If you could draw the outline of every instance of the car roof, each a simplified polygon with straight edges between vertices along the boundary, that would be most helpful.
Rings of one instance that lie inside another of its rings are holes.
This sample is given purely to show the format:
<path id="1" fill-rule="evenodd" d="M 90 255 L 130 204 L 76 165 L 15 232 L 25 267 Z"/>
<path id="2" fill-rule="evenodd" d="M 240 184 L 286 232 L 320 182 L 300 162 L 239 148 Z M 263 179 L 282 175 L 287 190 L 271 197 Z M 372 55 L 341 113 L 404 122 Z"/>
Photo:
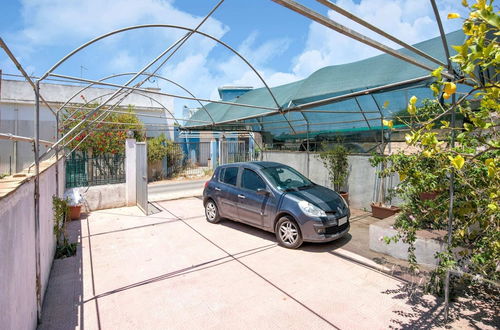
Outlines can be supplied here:
<path id="1" fill-rule="evenodd" d="M 250 162 L 242 162 L 226 164 L 220 166 L 221 168 L 223 167 L 236 166 L 245 166 L 249 168 L 259 169 L 272 167 L 281 166 L 287 166 L 285 165 L 277 162 L 261 161 L 254 161 Z"/>

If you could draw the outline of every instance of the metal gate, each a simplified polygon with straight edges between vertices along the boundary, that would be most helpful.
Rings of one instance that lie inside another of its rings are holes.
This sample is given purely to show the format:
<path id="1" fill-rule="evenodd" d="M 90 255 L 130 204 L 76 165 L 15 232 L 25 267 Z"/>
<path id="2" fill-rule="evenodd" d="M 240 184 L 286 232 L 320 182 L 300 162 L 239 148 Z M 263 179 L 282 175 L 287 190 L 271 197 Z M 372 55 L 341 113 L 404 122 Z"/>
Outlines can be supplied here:
<path id="1" fill-rule="evenodd" d="M 221 148 L 220 153 L 220 163 L 223 164 L 251 161 L 254 160 L 250 152 L 246 141 L 222 141 L 220 147 Z"/>
<path id="2" fill-rule="evenodd" d="M 148 205 L 147 166 L 147 146 L 145 142 L 136 142 L 136 176 L 137 174 L 136 181 L 137 186 L 136 189 L 136 198 L 138 207 L 148 216 Z"/>

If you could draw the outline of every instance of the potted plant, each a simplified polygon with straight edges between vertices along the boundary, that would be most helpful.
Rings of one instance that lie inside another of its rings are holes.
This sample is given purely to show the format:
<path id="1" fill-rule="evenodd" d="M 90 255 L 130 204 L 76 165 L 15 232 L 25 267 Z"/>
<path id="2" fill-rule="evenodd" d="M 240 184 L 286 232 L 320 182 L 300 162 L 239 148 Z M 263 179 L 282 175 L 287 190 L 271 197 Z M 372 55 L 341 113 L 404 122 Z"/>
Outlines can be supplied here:
<path id="1" fill-rule="evenodd" d="M 347 177 L 349 168 L 348 157 L 349 152 L 347 148 L 340 143 L 336 143 L 333 147 L 326 147 L 324 144 L 322 150 L 318 155 L 318 157 L 323 163 L 323 164 L 327 170 L 330 181 L 335 191 L 339 193 L 346 201 L 348 204 L 349 200 L 349 195 L 347 191 L 343 190 L 346 186 Z"/>
<path id="2" fill-rule="evenodd" d="M 65 198 L 67 201 L 69 208 L 69 219 L 72 220 L 76 220 L 80 219 L 82 205 L 83 203 L 83 198 L 82 196 L 77 189 L 68 189 L 65 193 Z"/>
<path id="3" fill-rule="evenodd" d="M 392 199 L 394 196 L 395 190 L 391 187 L 387 190 L 385 183 L 387 177 L 392 173 L 387 171 L 386 168 L 387 158 L 383 155 L 374 154 L 372 158 L 370 158 L 370 164 L 374 167 L 378 167 L 379 169 L 377 172 L 377 183 L 375 186 L 375 194 L 376 198 L 371 204 L 372 216 L 376 218 L 383 219 L 393 215 L 400 211 L 399 207 L 392 205 Z"/>

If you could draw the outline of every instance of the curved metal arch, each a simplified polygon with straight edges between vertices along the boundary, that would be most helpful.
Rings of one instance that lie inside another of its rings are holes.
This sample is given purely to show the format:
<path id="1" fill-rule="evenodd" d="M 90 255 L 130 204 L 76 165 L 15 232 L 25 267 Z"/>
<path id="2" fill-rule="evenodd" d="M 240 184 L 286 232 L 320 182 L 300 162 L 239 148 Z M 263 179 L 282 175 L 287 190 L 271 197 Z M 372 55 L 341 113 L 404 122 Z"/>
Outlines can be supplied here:
<path id="1" fill-rule="evenodd" d="M 186 88 L 176 82 L 159 75 L 155 74 L 147 73 L 145 72 L 140 75 L 146 75 L 150 77 L 153 77 L 161 79 L 171 83 L 177 86 L 183 90 L 191 96 L 196 99 L 196 100 L 206 112 L 213 124 L 215 124 L 214 120 L 208 111 L 195 95 Z M 74 98 L 79 94 L 85 90 L 97 84 L 95 83 L 90 83 L 90 84 L 81 89 L 71 96 L 56 112 L 59 112 L 63 108 Z M 131 75 L 136 75 L 138 72 L 126 72 L 128 73 L 123 73 L 111 75 L 103 78 L 98 81 L 100 82 L 105 81 L 117 77 Z M 175 117 L 169 110 L 165 108 L 169 113 L 173 117 Z M 136 91 L 135 93 L 142 95 Z M 179 125 L 181 124 L 177 122 Z M 108 95 L 110 94 L 105 94 Z"/>
<path id="2" fill-rule="evenodd" d="M 173 119 L 179 126 L 180 124 L 178 121 L 172 114 L 168 108 L 166 107 L 157 100 L 149 96 L 138 92 L 134 92 L 137 94 L 147 98 L 156 103 L 162 108 L 168 112 L 172 117 L 173 118 L 164 117 L 162 118 L 169 119 Z M 97 96 L 83 104 L 82 104 L 80 108 L 82 108 L 100 98 L 108 96 L 114 93 L 115 92 L 112 92 Z M 103 112 L 108 111 L 110 110 L 103 110 Z M 65 126 L 64 124 L 61 128 L 62 128 L 66 127 Z M 77 111 L 73 112 L 74 113 Z"/>
<path id="3" fill-rule="evenodd" d="M 206 33 L 196 30 L 189 28 L 176 25 L 164 24 L 146 24 L 144 25 L 140 25 L 132 26 L 112 31 L 95 38 L 82 45 L 71 52 L 64 57 L 51 67 L 39 80 L 40 82 L 44 79 L 58 67 L 68 59 L 81 50 L 94 43 L 100 40 L 119 33 L 137 29 L 148 28 L 169 28 L 178 29 L 201 35 L 210 39 L 214 41 L 228 49 L 236 55 L 247 64 L 263 83 L 265 87 L 268 91 L 276 105 L 278 109 L 282 109 L 278 102 L 274 94 L 263 78 L 258 72 L 250 63 L 249 61 L 233 48 L 224 42 Z"/>

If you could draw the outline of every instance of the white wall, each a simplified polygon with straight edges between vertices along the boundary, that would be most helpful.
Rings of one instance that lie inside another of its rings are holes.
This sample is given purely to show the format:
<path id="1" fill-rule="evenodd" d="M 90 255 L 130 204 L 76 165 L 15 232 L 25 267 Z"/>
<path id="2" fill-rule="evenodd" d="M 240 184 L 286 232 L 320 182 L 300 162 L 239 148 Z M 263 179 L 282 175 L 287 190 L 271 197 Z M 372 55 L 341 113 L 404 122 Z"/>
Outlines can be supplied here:
<path id="1" fill-rule="evenodd" d="M 349 202 L 351 207 L 359 209 L 365 209 L 370 210 L 370 203 L 375 200 L 376 169 L 371 166 L 369 162 L 370 155 L 348 155 L 349 169 L 349 173 L 347 187 L 349 194 Z M 286 164 L 294 168 L 311 179 L 315 183 L 332 188 L 328 175 L 328 172 L 315 153 L 298 152 L 276 151 L 265 151 L 263 154 L 263 161 L 273 161 Z M 393 185 L 398 184 L 395 180 Z"/>
<path id="2" fill-rule="evenodd" d="M 0 329 L 35 329 L 37 321 L 36 282 L 36 275 L 34 201 L 34 181 L 32 177 L 10 194 L 0 199 Z M 56 194 L 55 176 L 56 168 L 55 164 L 40 174 L 40 247 L 41 269 L 42 300 L 47 286 L 55 249 L 55 238 L 53 232 L 52 196 Z M 64 191 L 64 159 L 58 162 L 59 172 L 59 190 L 61 196 Z"/>
<path id="3" fill-rule="evenodd" d="M 88 212 L 89 211 L 113 208 L 122 207 L 127 205 L 126 194 L 126 186 L 125 182 L 120 184 L 112 184 L 93 186 L 89 187 L 85 187 L 71 188 L 78 190 L 84 199 L 83 206 L 84 204 L 84 210 Z"/>
<path id="4" fill-rule="evenodd" d="M 31 86 L 25 81 L 1 80 L 0 109 L 0 133 L 9 133 L 22 136 L 33 137 L 34 133 L 34 92 Z M 31 143 L 0 140 L 0 173 L 15 173 L 27 167 L 34 161 Z M 171 117 L 163 108 L 164 107 L 174 113 L 174 103 L 173 98 L 161 95 L 153 94 L 147 95 L 159 102 L 162 106 L 148 98 L 137 94 L 129 94 L 121 104 L 125 107 L 130 104 L 134 105 L 136 112 L 140 114 Z M 40 93 L 55 110 L 75 94 L 82 87 L 66 85 L 41 83 L 40 88 Z M 55 116 L 45 104 L 40 103 L 40 138 L 44 140 L 55 141 Z M 103 88 L 89 88 L 72 99 L 72 105 L 81 104 L 108 93 L 113 90 Z M 173 125 L 173 120 L 152 117 L 138 116 L 139 120 L 145 123 L 157 123 Z M 169 139 L 173 140 L 173 131 L 169 130 L 164 132 Z M 159 131 L 150 131 L 147 136 L 155 136 L 162 133 Z M 45 147 L 41 145 L 41 152 L 46 151 Z"/>

